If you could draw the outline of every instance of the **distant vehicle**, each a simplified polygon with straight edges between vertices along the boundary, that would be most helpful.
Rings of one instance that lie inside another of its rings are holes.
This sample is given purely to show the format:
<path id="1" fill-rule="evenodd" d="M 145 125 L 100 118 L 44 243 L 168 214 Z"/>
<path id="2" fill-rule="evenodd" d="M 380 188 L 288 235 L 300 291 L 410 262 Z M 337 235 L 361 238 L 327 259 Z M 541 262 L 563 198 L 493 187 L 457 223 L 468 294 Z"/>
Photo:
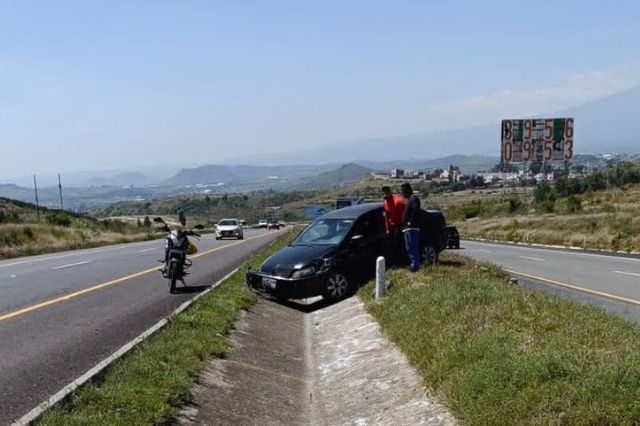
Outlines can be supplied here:
<path id="1" fill-rule="evenodd" d="M 266 294 L 282 299 L 298 299 L 320 295 L 329 300 L 339 300 L 355 290 L 358 285 L 373 277 L 375 270 L 376 257 L 385 254 L 388 238 L 386 234 L 383 210 L 381 203 L 367 203 L 335 210 L 317 218 L 296 237 L 291 244 L 270 257 L 255 271 L 249 270 L 246 275 L 246 285 L 253 291 Z M 444 217 L 440 211 L 423 211 L 419 223 L 421 230 L 421 253 L 426 264 L 437 262 L 438 254 L 446 245 L 445 225 Z"/>
<path id="2" fill-rule="evenodd" d="M 243 227 L 247 225 L 247 221 L 245 219 L 241 219 L 240 222 L 240 223 Z"/>
<path id="3" fill-rule="evenodd" d="M 259 220 L 258 224 L 258 228 L 267 228 L 268 223 L 267 220 Z"/>
<path id="4" fill-rule="evenodd" d="M 446 226 L 447 232 L 447 248 L 452 248 L 459 249 L 460 247 L 460 238 L 458 230 L 455 226 L 451 225 Z"/>
<path id="5" fill-rule="evenodd" d="M 281 226 L 278 220 L 272 220 L 268 222 L 267 227 L 268 230 L 278 230 L 280 227 Z"/>
<path id="6" fill-rule="evenodd" d="M 240 240 L 243 239 L 243 228 L 238 219 L 223 219 L 218 222 L 216 229 L 216 240 L 219 240 L 223 238 L 236 238 Z"/>

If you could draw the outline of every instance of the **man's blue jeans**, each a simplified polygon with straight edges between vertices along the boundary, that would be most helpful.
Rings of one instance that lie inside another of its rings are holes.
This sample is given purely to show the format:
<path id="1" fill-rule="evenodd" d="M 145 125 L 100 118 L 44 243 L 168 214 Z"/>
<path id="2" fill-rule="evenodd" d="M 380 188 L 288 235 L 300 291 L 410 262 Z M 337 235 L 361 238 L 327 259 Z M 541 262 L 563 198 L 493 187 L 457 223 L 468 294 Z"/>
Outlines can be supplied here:
<path id="1" fill-rule="evenodd" d="M 406 228 L 403 232 L 405 243 L 405 247 L 410 260 L 410 271 L 415 272 L 419 269 L 420 263 L 419 236 L 419 228 Z"/>

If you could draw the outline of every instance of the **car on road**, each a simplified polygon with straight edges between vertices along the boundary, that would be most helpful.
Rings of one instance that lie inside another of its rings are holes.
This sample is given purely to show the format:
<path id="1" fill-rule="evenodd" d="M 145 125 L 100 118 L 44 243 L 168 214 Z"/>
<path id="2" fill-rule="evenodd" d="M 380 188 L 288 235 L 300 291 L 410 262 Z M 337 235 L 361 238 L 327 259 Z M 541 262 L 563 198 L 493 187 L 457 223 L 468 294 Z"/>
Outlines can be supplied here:
<path id="1" fill-rule="evenodd" d="M 377 257 L 385 254 L 389 246 L 385 228 L 385 220 L 381 203 L 367 203 L 335 210 L 316 219 L 303 230 L 289 245 L 270 257 L 256 270 L 249 270 L 246 274 L 246 283 L 249 289 L 281 299 L 301 299 L 320 295 L 329 300 L 339 300 L 356 290 L 358 286 L 374 276 Z M 444 237 L 444 218 L 441 212 L 422 211 L 420 223 L 425 226 L 433 226 L 438 229 L 423 230 L 422 234 L 425 239 L 421 247 L 427 263 L 437 261 L 437 256 L 447 243 Z"/>
<path id="2" fill-rule="evenodd" d="M 267 220 L 259 220 L 257 227 L 260 228 L 267 228 L 268 223 Z"/>
<path id="3" fill-rule="evenodd" d="M 219 240 L 223 238 L 236 238 L 240 240 L 243 239 L 243 228 L 238 219 L 229 218 L 227 219 L 221 219 L 218 223 L 216 227 L 216 240 Z"/>
<path id="4" fill-rule="evenodd" d="M 270 220 L 267 225 L 267 229 L 270 230 L 277 230 L 280 228 L 280 224 L 278 220 Z"/>
<path id="5" fill-rule="evenodd" d="M 456 226 L 451 225 L 447 225 L 446 230 L 447 228 L 447 248 L 452 248 L 459 249 L 460 247 L 460 237 L 459 232 Z"/>

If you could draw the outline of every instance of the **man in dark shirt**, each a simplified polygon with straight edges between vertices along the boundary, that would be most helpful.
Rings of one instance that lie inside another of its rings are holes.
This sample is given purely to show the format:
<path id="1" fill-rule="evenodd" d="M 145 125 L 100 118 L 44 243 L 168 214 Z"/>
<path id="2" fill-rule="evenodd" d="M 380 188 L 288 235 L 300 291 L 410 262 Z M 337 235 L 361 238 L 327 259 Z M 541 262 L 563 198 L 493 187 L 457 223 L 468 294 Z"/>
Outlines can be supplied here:
<path id="1" fill-rule="evenodd" d="M 411 186 L 408 182 L 401 185 L 402 195 L 407 199 L 404 213 L 402 217 L 402 230 L 404 237 L 406 250 L 410 260 L 410 268 L 411 272 L 416 272 L 419 267 L 420 263 L 419 230 L 417 221 L 420 210 L 420 200 L 418 196 L 414 194 Z"/>
<path id="2" fill-rule="evenodd" d="M 400 258 L 400 250 L 403 250 L 401 238 L 402 237 L 401 230 L 402 218 L 405 208 L 405 202 L 403 197 L 397 194 L 392 192 L 389 186 L 383 186 L 381 190 L 383 195 L 383 206 L 385 217 L 385 228 L 389 243 L 386 248 L 388 261 L 391 265 L 398 262 Z"/>

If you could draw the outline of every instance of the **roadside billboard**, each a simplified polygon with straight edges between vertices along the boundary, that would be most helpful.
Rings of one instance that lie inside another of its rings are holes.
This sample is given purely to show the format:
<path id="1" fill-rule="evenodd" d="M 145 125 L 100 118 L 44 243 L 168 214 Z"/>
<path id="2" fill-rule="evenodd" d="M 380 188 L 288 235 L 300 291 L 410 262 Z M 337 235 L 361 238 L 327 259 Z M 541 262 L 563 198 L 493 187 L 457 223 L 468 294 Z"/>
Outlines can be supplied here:
<path id="1" fill-rule="evenodd" d="M 514 163 L 538 163 L 571 161 L 574 154 L 574 118 L 545 118 L 543 119 L 516 119 L 502 120 L 501 133 L 501 156 L 503 164 Z"/>
<path id="2" fill-rule="evenodd" d="M 317 204 L 319 205 L 306 205 L 304 208 L 304 214 L 305 218 L 310 219 L 314 219 L 330 211 L 329 205 Z"/>

